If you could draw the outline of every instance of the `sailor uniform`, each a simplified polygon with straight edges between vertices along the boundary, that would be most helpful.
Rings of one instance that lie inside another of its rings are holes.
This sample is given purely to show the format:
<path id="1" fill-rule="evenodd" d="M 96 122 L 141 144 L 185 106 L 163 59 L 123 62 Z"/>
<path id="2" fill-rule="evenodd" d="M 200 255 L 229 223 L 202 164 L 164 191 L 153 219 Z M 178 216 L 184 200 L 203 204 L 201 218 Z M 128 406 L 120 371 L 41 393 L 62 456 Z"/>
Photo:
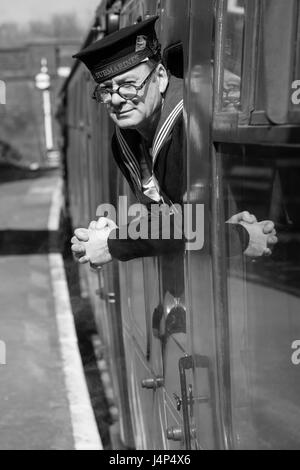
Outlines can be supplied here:
<path id="1" fill-rule="evenodd" d="M 138 201 L 148 208 L 148 228 L 155 226 L 155 232 L 151 231 L 149 238 L 145 239 L 139 238 L 131 239 L 129 234 L 124 240 L 124 226 L 121 230 L 122 238 L 119 229 L 114 230 L 110 235 L 108 241 L 108 247 L 112 257 L 124 261 L 139 257 L 145 257 L 184 251 L 184 242 L 182 228 L 176 221 L 176 211 L 183 201 L 183 195 L 186 191 L 185 166 L 183 147 L 184 138 L 183 131 L 183 81 L 171 76 L 166 94 L 160 120 L 153 140 L 152 155 L 148 154 L 141 136 L 136 130 L 123 130 L 117 127 L 112 142 L 113 155 L 119 167 L 129 184 Z M 162 230 L 163 224 L 163 213 L 158 214 L 153 208 L 157 204 L 170 206 L 170 239 L 164 239 Z M 136 233 L 144 221 L 136 221 Z M 152 223 L 154 217 L 160 217 L 156 224 Z"/>

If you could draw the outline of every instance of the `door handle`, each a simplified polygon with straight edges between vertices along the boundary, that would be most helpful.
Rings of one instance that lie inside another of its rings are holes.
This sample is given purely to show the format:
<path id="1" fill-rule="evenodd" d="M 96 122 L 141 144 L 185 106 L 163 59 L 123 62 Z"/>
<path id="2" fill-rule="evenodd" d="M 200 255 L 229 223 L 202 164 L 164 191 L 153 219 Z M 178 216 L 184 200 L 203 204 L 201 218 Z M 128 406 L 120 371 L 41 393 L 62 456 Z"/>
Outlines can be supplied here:
<path id="1" fill-rule="evenodd" d="M 195 355 L 191 356 L 185 356 L 179 359 L 179 371 L 181 391 L 181 399 L 180 404 L 182 408 L 184 429 L 184 440 L 186 449 L 191 451 L 191 439 L 196 437 L 195 429 L 191 430 L 190 418 L 192 418 L 194 413 L 194 404 L 197 403 L 201 404 L 204 403 L 211 403 L 211 407 L 213 414 L 213 419 L 214 431 L 216 435 L 216 421 L 215 408 L 216 404 L 214 384 L 214 380 L 209 357 L 202 355 Z M 207 369 L 208 373 L 209 386 L 210 390 L 210 396 L 205 396 L 193 397 L 193 390 L 191 384 L 187 390 L 186 371 L 191 369 L 193 370 L 197 368 Z M 179 404 L 179 400 L 177 400 L 178 406 Z"/>

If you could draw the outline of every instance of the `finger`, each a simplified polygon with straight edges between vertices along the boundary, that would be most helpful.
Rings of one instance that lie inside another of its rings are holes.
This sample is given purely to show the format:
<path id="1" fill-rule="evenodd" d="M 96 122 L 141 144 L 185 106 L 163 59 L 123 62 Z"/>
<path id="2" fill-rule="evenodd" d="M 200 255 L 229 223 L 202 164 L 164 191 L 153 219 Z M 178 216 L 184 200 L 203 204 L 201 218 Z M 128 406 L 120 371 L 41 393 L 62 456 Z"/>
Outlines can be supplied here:
<path id="1" fill-rule="evenodd" d="M 252 214 L 251 214 L 247 211 L 243 211 L 241 214 L 241 220 L 248 223 L 253 223 L 257 222 L 257 221 L 256 217 Z"/>
<path id="2" fill-rule="evenodd" d="M 87 255 L 80 253 L 76 253 L 72 252 L 74 261 L 78 262 L 79 263 L 88 262 L 84 260 L 86 259 L 84 258 L 88 258 L 89 261 L 89 257 L 87 257 Z"/>
<path id="3" fill-rule="evenodd" d="M 73 236 L 71 240 L 71 243 L 74 244 L 80 244 L 80 242 L 77 237 Z"/>
<path id="4" fill-rule="evenodd" d="M 274 222 L 270 221 L 263 221 L 263 230 L 264 234 L 268 234 L 274 230 L 275 226 Z"/>
<path id="5" fill-rule="evenodd" d="M 88 231 L 89 230 L 80 228 L 81 229 L 76 229 L 74 233 L 75 235 L 79 240 L 87 242 L 89 239 Z"/>
<path id="6" fill-rule="evenodd" d="M 71 248 L 72 252 L 75 253 L 85 253 L 86 251 L 86 250 L 82 245 L 74 244 Z"/>
<path id="7" fill-rule="evenodd" d="M 73 256 L 76 261 L 77 261 L 83 257 L 86 256 L 86 252 L 76 252 L 72 251 Z"/>
<path id="8" fill-rule="evenodd" d="M 269 245 L 274 245 L 278 243 L 278 237 L 274 236 L 270 236 L 269 238 L 268 236 L 267 243 Z"/>
<path id="9" fill-rule="evenodd" d="M 96 223 L 96 228 L 100 230 L 101 229 L 105 228 L 108 224 L 108 219 L 104 217 L 100 217 Z"/>
<path id="10" fill-rule="evenodd" d="M 117 226 L 115 222 L 113 220 L 109 219 L 108 220 L 108 226 L 110 230 L 117 228 Z"/>
<path id="11" fill-rule="evenodd" d="M 90 260 L 91 259 L 87 256 L 83 256 L 85 257 L 81 257 L 78 261 L 79 264 L 85 264 L 89 262 Z"/>
<path id="12" fill-rule="evenodd" d="M 102 268 L 102 266 L 100 265 L 96 265 L 90 262 L 90 265 L 91 269 L 96 270 L 101 270 Z"/>
<path id="13" fill-rule="evenodd" d="M 272 252 L 271 249 L 267 248 L 266 248 L 263 253 L 264 256 L 271 256 Z"/>
<path id="14" fill-rule="evenodd" d="M 97 227 L 97 222 L 96 221 L 92 221 L 89 225 L 89 229 L 96 229 Z"/>
<path id="15" fill-rule="evenodd" d="M 73 256 L 76 262 L 77 260 L 77 262 L 82 258 L 84 258 L 82 257 L 86 255 L 83 253 L 73 253 Z"/>

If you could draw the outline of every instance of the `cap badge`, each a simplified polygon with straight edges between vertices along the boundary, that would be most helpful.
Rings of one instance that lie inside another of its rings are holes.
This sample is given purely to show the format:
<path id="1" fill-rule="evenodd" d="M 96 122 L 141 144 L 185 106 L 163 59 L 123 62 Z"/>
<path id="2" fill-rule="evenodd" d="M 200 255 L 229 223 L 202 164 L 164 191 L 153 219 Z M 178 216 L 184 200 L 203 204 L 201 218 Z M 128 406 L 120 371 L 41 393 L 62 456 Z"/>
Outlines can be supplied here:
<path id="1" fill-rule="evenodd" d="M 142 51 L 146 49 L 147 41 L 147 37 L 142 35 L 138 36 L 137 35 L 135 51 L 136 52 Z"/>

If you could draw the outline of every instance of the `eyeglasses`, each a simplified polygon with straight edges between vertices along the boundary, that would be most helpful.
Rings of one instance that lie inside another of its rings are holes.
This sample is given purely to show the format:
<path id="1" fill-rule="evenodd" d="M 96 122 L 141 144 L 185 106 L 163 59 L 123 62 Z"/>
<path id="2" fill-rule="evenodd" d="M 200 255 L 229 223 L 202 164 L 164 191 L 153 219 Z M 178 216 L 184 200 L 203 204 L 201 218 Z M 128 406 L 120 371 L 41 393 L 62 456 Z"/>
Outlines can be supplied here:
<path id="1" fill-rule="evenodd" d="M 130 100 L 136 97 L 138 93 L 138 91 L 142 89 L 146 84 L 156 69 L 156 66 L 140 85 L 136 86 L 130 83 L 126 83 L 122 84 L 114 90 L 106 88 L 101 88 L 101 84 L 97 85 L 93 93 L 92 98 L 98 102 L 98 103 L 102 103 L 107 104 L 111 102 L 112 98 L 112 94 L 117 93 L 125 100 Z"/>

